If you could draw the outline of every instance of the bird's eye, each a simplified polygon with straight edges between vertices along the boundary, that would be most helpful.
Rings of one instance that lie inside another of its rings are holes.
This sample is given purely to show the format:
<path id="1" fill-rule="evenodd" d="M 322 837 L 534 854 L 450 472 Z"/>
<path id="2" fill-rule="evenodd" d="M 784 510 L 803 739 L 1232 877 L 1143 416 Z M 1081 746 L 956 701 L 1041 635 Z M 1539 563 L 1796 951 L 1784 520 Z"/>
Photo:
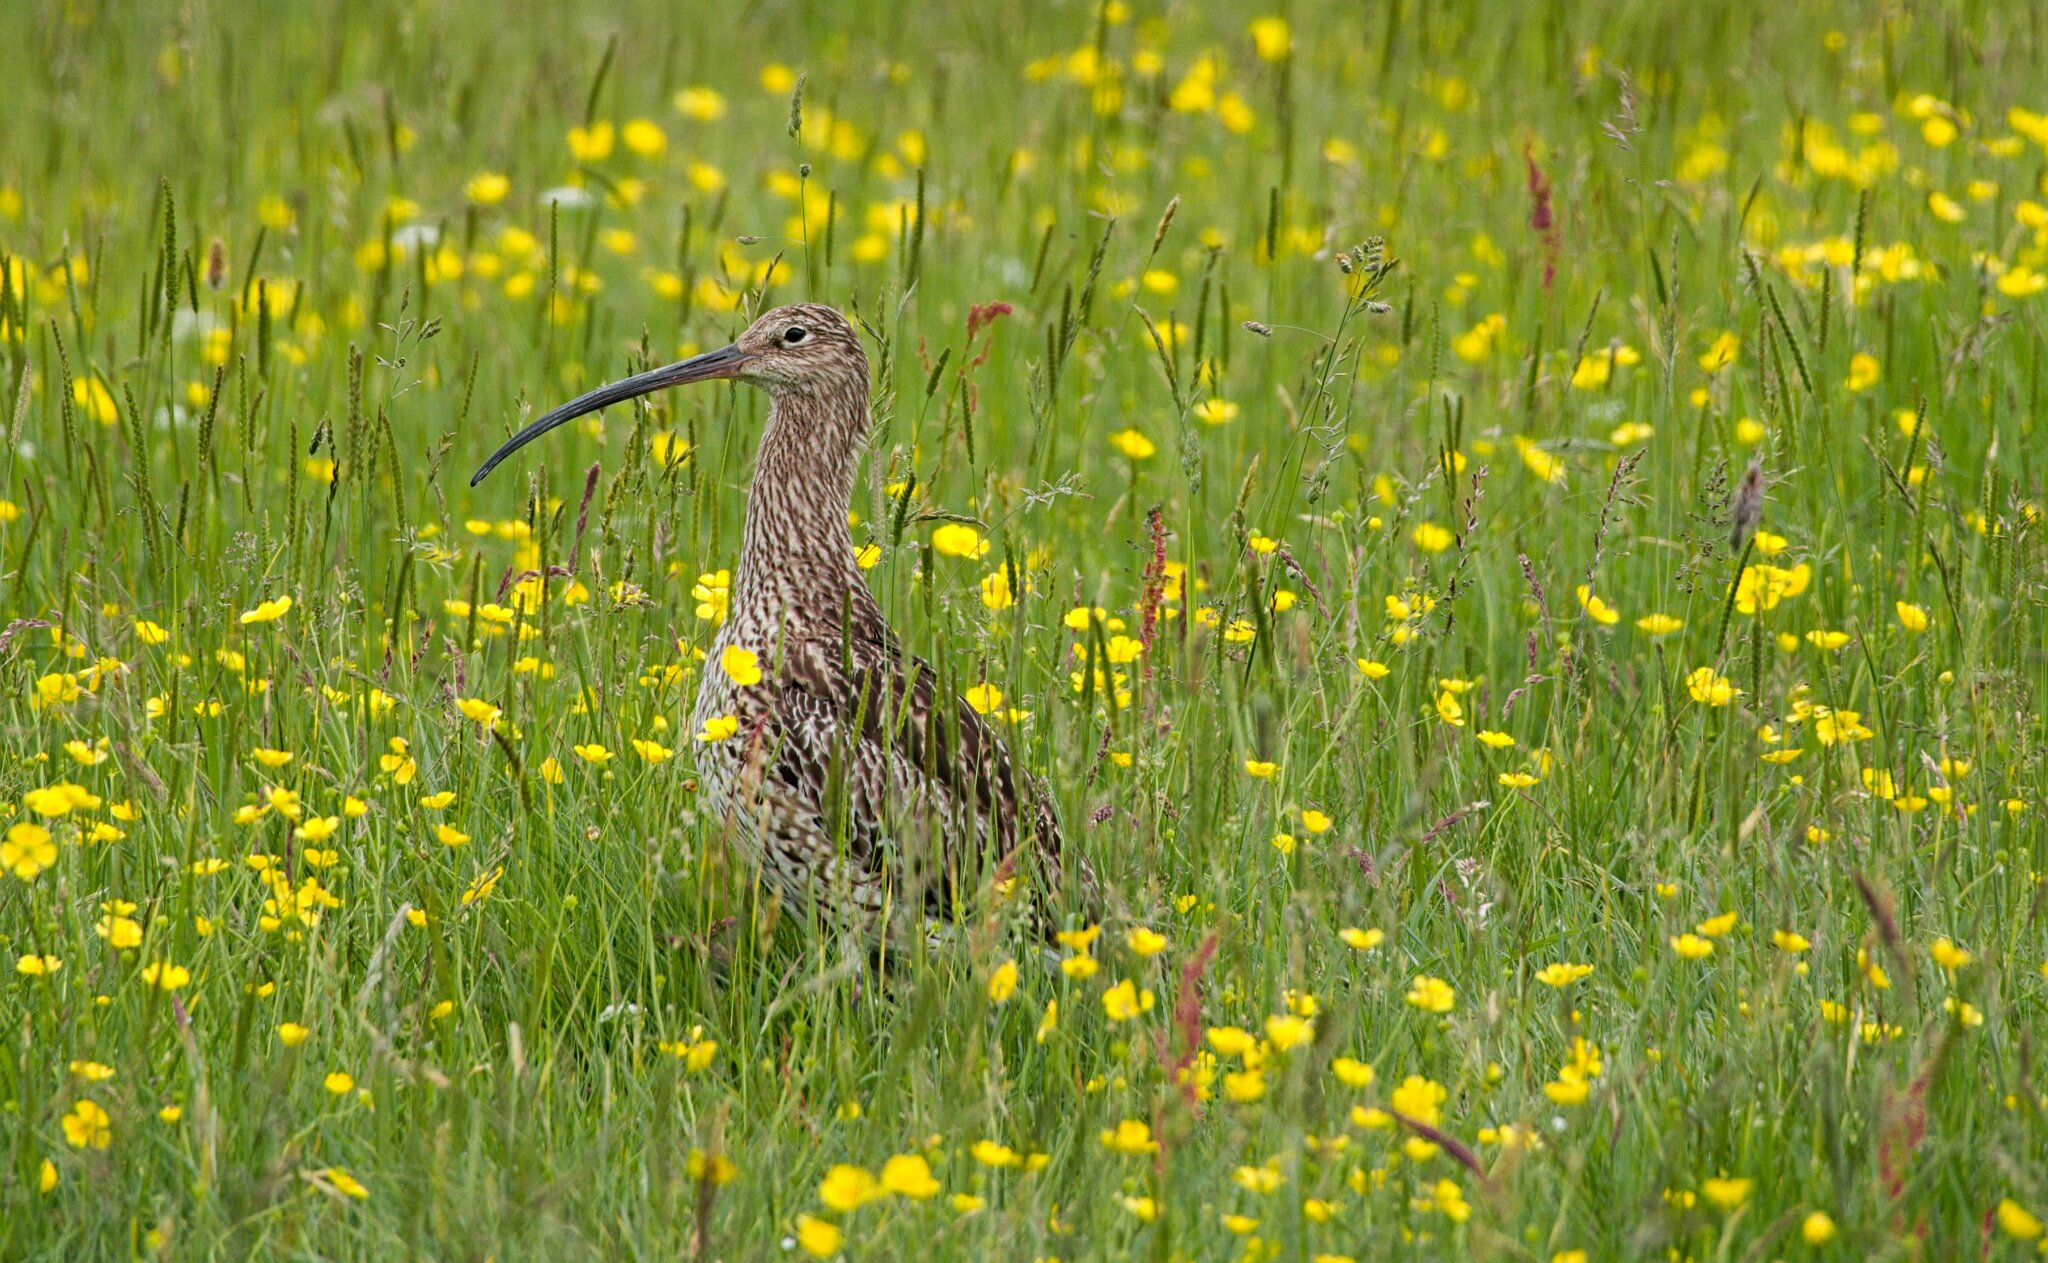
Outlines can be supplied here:
<path id="1" fill-rule="evenodd" d="M 803 327 L 798 325 L 791 325 L 783 332 L 782 339 L 786 345 L 794 345 L 803 342 L 808 336 L 807 330 Z"/>

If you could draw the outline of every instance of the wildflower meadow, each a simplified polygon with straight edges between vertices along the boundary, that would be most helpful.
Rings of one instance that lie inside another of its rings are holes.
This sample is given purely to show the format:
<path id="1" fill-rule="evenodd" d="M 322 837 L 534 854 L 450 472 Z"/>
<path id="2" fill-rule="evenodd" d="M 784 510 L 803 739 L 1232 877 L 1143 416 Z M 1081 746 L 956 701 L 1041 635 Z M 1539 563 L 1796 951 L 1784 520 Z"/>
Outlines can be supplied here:
<path id="1" fill-rule="evenodd" d="M 715 5 L 19 0 L 0 57 L 0 1259 L 1522 1261 L 2021 1260 L 2048 1243 L 2048 549 L 2048 24 L 2025 4 L 1071 0 L 992 6 L 863 0 Z M 469 473 L 515 429 L 597 384 L 724 344 L 768 306 L 829 303 L 860 330 L 875 392 L 851 513 L 857 561 L 894 629 L 1005 740 L 1102 884 L 1101 908 L 1034 931 L 997 871 L 928 931 L 855 942 L 766 886 L 701 795 L 695 760 L 734 728 L 689 719 L 707 648 L 727 612 L 766 399 L 732 384 L 654 394 L 578 420 L 471 489 Z"/>

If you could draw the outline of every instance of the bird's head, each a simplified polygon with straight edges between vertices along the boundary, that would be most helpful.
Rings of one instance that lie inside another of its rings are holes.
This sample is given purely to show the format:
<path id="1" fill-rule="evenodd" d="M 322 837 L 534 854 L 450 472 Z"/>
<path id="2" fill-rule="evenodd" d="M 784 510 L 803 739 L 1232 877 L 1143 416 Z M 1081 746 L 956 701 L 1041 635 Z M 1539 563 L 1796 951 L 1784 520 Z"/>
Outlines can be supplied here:
<path id="1" fill-rule="evenodd" d="M 764 313 L 735 340 L 733 347 L 741 356 L 742 368 L 731 374 L 774 393 L 804 393 L 866 389 L 868 379 L 868 362 L 855 329 L 836 309 L 822 305 L 801 303 L 782 306 Z"/>
<path id="2" fill-rule="evenodd" d="M 514 451 L 562 424 L 615 403 L 677 385 L 719 379 L 738 379 L 765 389 L 777 397 L 800 395 L 838 400 L 857 412 L 868 385 L 867 360 L 856 331 L 838 311 L 823 305 L 801 303 L 778 307 L 763 314 L 728 346 L 604 385 L 541 416 L 510 438 L 480 466 L 470 482 L 475 486 Z"/>

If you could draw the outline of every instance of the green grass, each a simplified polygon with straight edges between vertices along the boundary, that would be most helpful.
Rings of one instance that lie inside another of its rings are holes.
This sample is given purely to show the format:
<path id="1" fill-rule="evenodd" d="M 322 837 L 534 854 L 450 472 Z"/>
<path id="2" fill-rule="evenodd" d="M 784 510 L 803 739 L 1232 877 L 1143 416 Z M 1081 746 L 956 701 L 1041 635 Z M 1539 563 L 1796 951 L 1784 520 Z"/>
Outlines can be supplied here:
<path id="1" fill-rule="evenodd" d="M 0 894 L 0 1053 L 0 1255 L 9 1258 L 782 1258 L 792 1236 L 852 1259 L 1720 1259 L 2031 1257 L 2048 1200 L 2044 1087 L 2043 367 L 2045 33 L 2020 8 L 1957 2 L 1876 21 L 1863 6 L 1291 4 L 1291 51 L 1253 9 L 1197 4 L 582 6 L 201 3 L 26 5 L 0 55 L 0 500 L 0 822 L 12 830 Z M 755 307 L 806 296 L 861 314 L 876 366 L 877 432 L 854 502 L 883 607 L 952 686 L 997 685 L 1013 739 L 1112 893 L 1091 976 L 974 915 L 952 942 L 863 968 L 800 910 L 776 908 L 694 791 L 689 751 L 699 575 L 733 564 L 763 399 L 699 388 L 564 431 L 471 492 L 466 473 L 533 411 L 637 366 L 724 342 Z M 1075 672 L 1141 627 L 1154 506 L 1176 578 L 1122 705 Z M 1337 257 L 1377 235 L 1397 262 L 1365 312 Z M 989 541 L 978 561 L 931 549 L 949 518 Z M 896 1188 L 851 1209 L 831 1205 L 903 1154 Z M 1561 1071 L 1579 1037 L 1599 1048 L 1582 1104 Z M 1433 1102 L 1444 1147 L 1384 1122 Z M 512 582 L 542 563 L 575 568 L 526 605 Z M 1127 979 L 1152 1006 L 1114 1022 L 1102 1000 Z M 1103 1136 L 1142 1122 L 1157 1150 L 1119 1153 Z M 1009 563 L 1017 600 L 991 611 L 983 584 Z M 582 125 L 611 125 L 610 153 L 571 153 Z M 1754 536 L 1740 488 L 1753 461 L 1764 493 Z M 1014 306 L 968 346 L 970 306 Z M 1560 961 L 1592 968 L 1560 990 L 1537 976 Z"/>

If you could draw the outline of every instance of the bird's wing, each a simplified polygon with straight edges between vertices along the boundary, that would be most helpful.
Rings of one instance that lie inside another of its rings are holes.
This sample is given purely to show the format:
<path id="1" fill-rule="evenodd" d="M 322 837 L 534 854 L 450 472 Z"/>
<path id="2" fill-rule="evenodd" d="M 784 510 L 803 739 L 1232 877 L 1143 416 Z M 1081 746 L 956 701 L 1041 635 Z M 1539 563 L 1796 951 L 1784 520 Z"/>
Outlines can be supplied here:
<path id="1" fill-rule="evenodd" d="M 852 629 L 838 638 L 786 640 L 775 676 L 776 745 L 766 774 L 820 805 L 818 826 L 837 851 L 868 871 L 887 870 L 900 895 L 920 887 L 927 911 L 950 916 L 956 890 L 977 880 L 991 862 L 1008 862 L 1020 840 L 1034 842 L 1040 880 L 1057 885 L 1061 838 L 1047 796 L 1015 767 L 1004 744 L 985 719 L 957 696 L 941 697 L 933 669 L 884 633 Z"/>

